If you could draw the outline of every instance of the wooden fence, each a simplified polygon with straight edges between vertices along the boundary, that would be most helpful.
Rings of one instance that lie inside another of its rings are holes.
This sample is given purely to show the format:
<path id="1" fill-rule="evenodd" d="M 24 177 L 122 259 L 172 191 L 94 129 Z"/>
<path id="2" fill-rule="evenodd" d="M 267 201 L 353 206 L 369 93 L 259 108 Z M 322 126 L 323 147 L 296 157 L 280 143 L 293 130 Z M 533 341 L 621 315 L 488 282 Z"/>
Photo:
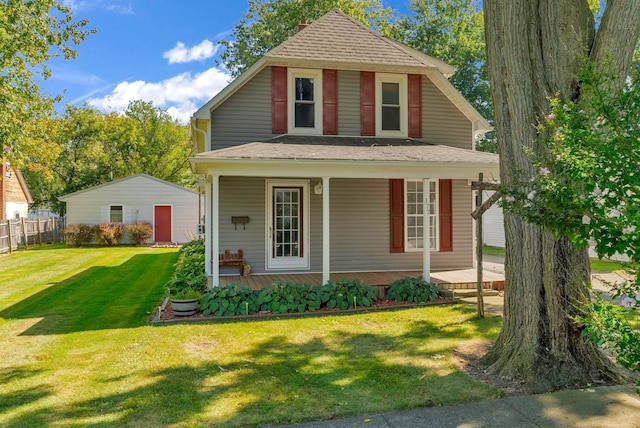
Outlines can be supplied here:
<path id="1" fill-rule="evenodd" d="M 40 245 L 43 243 L 48 243 L 59 242 L 63 240 L 63 230 L 65 226 L 64 218 L 59 218 L 50 217 L 31 219 L 24 218 L 13 220 L 0 220 L 0 253 L 11 252 L 21 247 L 27 247 L 31 245 Z"/>

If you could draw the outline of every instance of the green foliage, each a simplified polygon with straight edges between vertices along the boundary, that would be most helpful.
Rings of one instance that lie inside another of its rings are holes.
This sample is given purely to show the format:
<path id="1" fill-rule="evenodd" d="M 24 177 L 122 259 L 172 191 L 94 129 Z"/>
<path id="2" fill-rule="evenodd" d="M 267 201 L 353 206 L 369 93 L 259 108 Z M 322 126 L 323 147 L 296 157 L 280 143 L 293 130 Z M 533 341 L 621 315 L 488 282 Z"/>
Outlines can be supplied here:
<path id="1" fill-rule="evenodd" d="M 551 112 L 539 125 L 540 144 L 549 150 L 540 150 L 538 155 L 531 154 L 533 163 L 539 174 L 532 179 L 519 179 L 504 188 L 503 206 L 531 222 L 545 226 L 558 237 L 566 236 L 577 246 L 593 246 L 600 257 L 610 257 L 617 253 L 627 255 L 632 263 L 622 264 L 631 279 L 612 287 L 614 297 L 625 296 L 622 302 L 629 307 L 639 306 L 640 297 L 640 224 L 640 128 L 640 70 L 636 70 L 621 89 L 617 84 L 617 78 L 596 73 L 593 64 L 586 64 L 580 73 L 581 95 L 579 102 L 551 100 Z M 622 364 L 635 370 L 640 370 L 640 335 L 625 322 L 619 309 L 599 299 L 590 314 L 580 320 L 585 326 L 584 335 L 594 342 L 613 351 Z"/>
<path id="2" fill-rule="evenodd" d="M 626 368 L 636 371 L 640 371 L 640 331 L 632 329 L 627 317 L 630 312 L 634 312 L 637 318 L 637 309 L 633 309 L 634 306 L 640 306 L 640 295 L 633 302 L 629 300 L 626 308 L 603 300 L 599 297 L 593 306 L 593 310 L 586 316 L 577 320 L 584 326 L 582 334 L 587 340 L 606 349 L 610 349 L 618 362 Z"/>
<path id="3" fill-rule="evenodd" d="M 390 37 L 455 67 L 455 73 L 449 80 L 471 104 L 487 119 L 493 120 L 493 112 L 486 61 L 483 12 L 474 0 L 412 0 L 409 4 L 410 14 L 400 16 L 390 28 Z M 495 138 L 491 132 L 486 138 L 478 142 L 477 149 L 497 153 L 497 146 Z"/>
<path id="4" fill-rule="evenodd" d="M 206 292 L 207 280 L 205 272 L 205 259 L 204 242 L 201 240 L 193 240 L 186 244 L 180 249 L 178 259 L 174 266 L 175 268 L 173 276 L 166 285 L 171 294 L 181 293 L 187 290 L 194 290 L 201 293 Z"/>
<path id="5" fill-rule="evenodd" d="M 61 97 L 52 98 L 41 92 L 38 83 L 38 78 L 48 79 L 51 75 L 51 69 L 45 64 L 53 57 L 75 58 L 77 52 L 69 46 L 79 44 L 89 34 L 96 30 L 86 30 L 87 20 L 74 21 L 70 10 L 61 2 L 53 0 L 25 1 L 0 1 L 0 157 L 8 158 L 17 167 L 22 167 L 24 162 L 32 156 L 46 157 L 55 153 L 48 137 L 50 129 L 39 122 L 51 115 L 54 103 Z"/>
<path id="6" fill-rule="evenodd" d="M 141 101 L 133 101 L 123 114 L 102 112 L 90 106 L 67 106 L 62 117 L 42 122 L 42 126 L 50 128 L 46 139 L 54 146 L 49 150 L 42 150 L 31 156 L 23 173 L 34 198 L 34 206 L 47 206 L 58 212 L 63 212 L 64 204 L 58 201 L 59 196 L 135 174 L 143 173 L 184 186 L 191 186 L 193 182 L 188 160 L 192 152 L 188 128 L 172 119 L 165 110 Z"/>
<path id="7" fill-rule="evenodd" d="M 117 223 L 102 223 L 94 227 L 94 232 L 96 240 L 99 245 L 111 246 L 115 246 L 119 244 L 125 231 L 124 225 Z"/>
<path id="8" fill-rule="evenodd" d="M 390 300 L 414 302 L 425 302 L 436 299 L 439 295 L 438 287 L 434 284 L 425 282 L 422 277 L 417 277 L 413 278 L 405 278 L 398 280 L 391 284 L 386 296 Z"/>
<path id="9" fill-rule="evenodd" d="M 320 308 L 321 302 L 315 287 L 307 284 L 298 284 L 288 281 L 283 283 L 276 281 L 270 287 L 260 290 L 257 295 L 257 303 L 260 309 L 282 314 L 286 313 L 295 312 L 315 311 Z"/>
<path id="10" fill-rule="evenodd" d="M 327 307 L 333 309 L 346 309 L 361 306 L 367 307 L 371 306 L 376 297 L 373 287 L 366 285 L 359 280 L 353 280 L 344 278 L 339 281 L 330 281 L 326 284 L 320 287 L 318 291 L 321 301 Z"/>
<path id="11" fill-rule="evenodd" d="M 200 311 L 204 315 L 214 314 L 216 316 L 249 315 L 256 313 L 258 309 L 257 296 L 256 292 L 246 287 L 240 283 L 234 283 L 226 286 L 216 287 L 204 294 L 201 301 Z"/>
<path id="12" fill-rule="evenodd" d="M 310 23 L 335 8 L 339 9 L 356 20 L 370 27 L 376 28 L 383 32 L 388 26 L 388 20 L 391 15 L 391 9 L 384 8 L 380 0 L 249 0 L 249 7 L 238 24 L 237 23 L 231 33 L 231 39 L 219 41 L 226 48 L 221 57 L 222 63 L 231 72 L 232 76 L 236 77 L 249 67 L 268 51 L 277 46 L 295 34 L 297 25 L 301 19 L 305 19 Z"/>
<path id="13" fill-rule="evenodd" d="M 126 232 L 131 241 L 136 245 L 140 245 L 148 241 L 151 237 L 153 232 L 153 228 L 150 223 L 142 222 L 144 223 L 128 224 L 125 226 Z"/>
<path id="14" fill-rule="evenodd" d="M 65 239 L 67 245 L 73 247 L 79 247 L 90 242 L 93 235 L 93 228 L 86 224 L 74 224 L 66 227 L 63 232 Z"/>

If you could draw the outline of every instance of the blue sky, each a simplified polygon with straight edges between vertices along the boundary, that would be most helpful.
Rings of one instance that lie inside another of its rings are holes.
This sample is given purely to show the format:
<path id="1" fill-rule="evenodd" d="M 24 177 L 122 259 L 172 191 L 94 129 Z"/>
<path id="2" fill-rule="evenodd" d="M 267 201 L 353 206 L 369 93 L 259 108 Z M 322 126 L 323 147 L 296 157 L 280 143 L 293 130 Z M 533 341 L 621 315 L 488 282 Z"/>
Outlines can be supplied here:
<path id="1" fill-rule="evenodd" d="M 62 0 L 72 9 L 75 19 L 89 18 L 89 26 L 97 28 L 97 33 L 90 36 L 77 47 L 78 57 L 72 60 L 53 59 L 50 63 L 53 76 L 42 84 L 43 90 L 51 95 L 63 93 L 63 102 L 58 106 L 61 111 L 65 104 L 81 105 L 85 102 L 104 110 L 122 111 L 131 100 L 140 99 L 153 102 L 155 106 L 166 108 L 172 116 L 186 123 L 193 112 L 228 84 L 230 77 L 227 72 L 216 64 L 222 49 L 216 42 L 227 37 L 247 8 L 247 1 L 241 0 Z M 382 0 L 385 5 L 406 12 L 407 0 Z"/>

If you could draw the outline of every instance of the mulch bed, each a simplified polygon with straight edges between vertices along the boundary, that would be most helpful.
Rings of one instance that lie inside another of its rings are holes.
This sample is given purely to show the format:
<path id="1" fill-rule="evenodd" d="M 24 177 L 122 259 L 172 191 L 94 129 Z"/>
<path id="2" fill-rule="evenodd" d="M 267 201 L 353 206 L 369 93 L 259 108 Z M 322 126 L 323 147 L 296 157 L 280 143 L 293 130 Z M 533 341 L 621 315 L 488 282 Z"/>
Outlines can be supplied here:
<path id="1" fill-rule="evenodd" d="M 324 307 L 314 312 L 278 314 L 274 314 L 269 311 L 261 311 L 260 313 L 246 316 L 230 316 L 218 317 L 214 315 L 203 315 L 199 313 L 191 316 L 175 316 L 171 307 L 171 301 L 167 300 L 165 305 L 159 317 L 156 315 L 152 322 L 166 323 L 179 322 L 245 320 L 262 319 L 292 317 L 321 316 L 326 315 L 352 314 L 357 313 L 370 312 L 408 308 L 439 305 L 452 303 L 456 300 L 449 298 L 438 298 L 436 300 L 424 303 L 416 303 L 379 299 L 374 301 L 371 307 L 365 307 L 343 310 Z"/>

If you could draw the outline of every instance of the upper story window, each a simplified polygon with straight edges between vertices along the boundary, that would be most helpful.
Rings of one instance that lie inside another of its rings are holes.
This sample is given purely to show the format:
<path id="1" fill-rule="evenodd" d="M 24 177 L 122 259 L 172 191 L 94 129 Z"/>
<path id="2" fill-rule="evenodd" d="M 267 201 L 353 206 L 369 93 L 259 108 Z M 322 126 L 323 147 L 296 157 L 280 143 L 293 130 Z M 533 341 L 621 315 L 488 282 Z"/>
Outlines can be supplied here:
<path id="1" fill-rule="evenodd" d="M 289 69 L 288 83 L 289 115 L 289 132 L 295 134 L 322 134 L 322 70 Z"/>
<path id="2" fill-rule="evenodd" d="M 407 75 L 377 73 L 376 76 L 376 134 L 382 136 L 386 136 L 407 137 Z"/>

